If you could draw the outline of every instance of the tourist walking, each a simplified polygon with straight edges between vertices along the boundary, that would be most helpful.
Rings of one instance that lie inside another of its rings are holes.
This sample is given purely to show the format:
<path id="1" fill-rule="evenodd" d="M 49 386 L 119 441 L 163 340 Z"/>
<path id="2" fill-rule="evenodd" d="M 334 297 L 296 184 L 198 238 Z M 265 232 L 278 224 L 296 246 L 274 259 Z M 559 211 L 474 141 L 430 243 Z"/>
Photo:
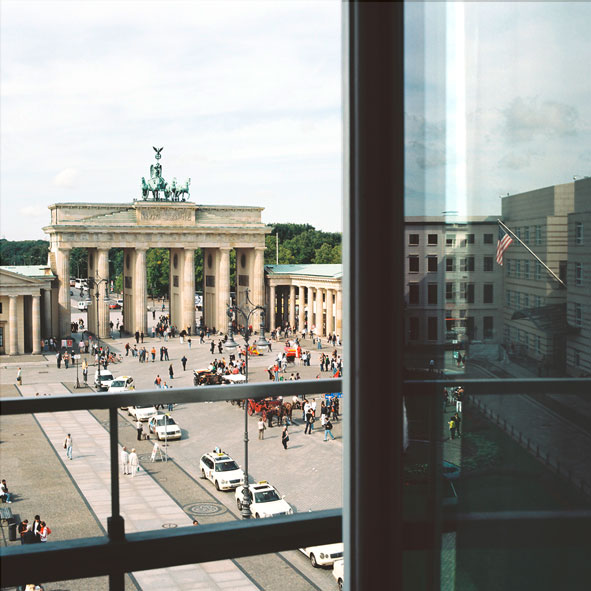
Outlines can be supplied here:
<path id="1" fill-rule="evenodd" d="M 12 503 L 11 498 L 12 496 L 8 489 L 7 484 L 5 479 L 2 479 L 0 487 L 0 497 L 2 497 L 3 502 L 8 503 Z"/>
<path id="2" fill-rule="evenodd" d="M 174 378 L 174 373 L 172 364 L 170 364 L 169 367 L 169 376 L 171 380 Z"/>
<path id="3" fill-rule="evenodd" d="M 455 439 L 456 429 L 456 421 L 454 416 L 452 416 L 448 423 L 450 432 L 450 437 L 452 440 Z"/>
<path id="4" fill-rule="evenodd" d="M 314 415 L 314 413 L 311 407 L 307 410 L 305 417 L 306 419 L 305 434 L 311 434 L 313 429 Z"/>
<path id="5" fill-rule="evenodd" d="M 64 449 L 66 449 L 66 454 L 68 459 L 72 460 L 73 441 L 70 433 L 68 433 L 64 441 Z"/>
<path id="6" fill-rule="evenodd" d="M 131 471 L 132 478 L 135 476 L 136 472 L 140 471 L 139 470 L 139 459 L 136 452 L 135 448 L 134 447 L 129 455 L 129 460 Z"/>
<path id="7" fill-rule="evenodd" d="M 19 366 L 17 373 L 16 381 L 18 386 L 22 386 L 22 370 Z"/>
<path id="8" fill-rule="evenodd" d="M 185 355 L 183 355 L 182 359 L 181 357 L 182 368 L 183 366 L 183 371 L 187 371 L 186 370 L 187 359 Z"/>
<path id="9" fill-rule="evenodd" d="M 332 440 L 336 439 L 332 433 L 332 429 L 333 425 L 328 417 L 326 417 L 324 424 L 325 433 L 324 436 L 324 441 L 327 441 L 328 436 L 330 436 Z"/>
<path id="10" fill-rule="evenodd" d="M 122 465 L 123 475 L 129 475 L 130 473 L 129 452 L 128 452 L 126 447 L 124 446 L 121 451 L 120 456 L 121 461 Z"/>
<path id="11" fill-rule="evenodd" d="M 456 435 L 461 438 L 461 424 L 462 420 L 460 417 L 458 412 L 456 412 L 453 416 L 453 417 L 455 421 Z"/>
<path id="12" fill-rule="evenodd" d="M 264 432 L 266 428 L 264 421 L 262 417 L 260 417 L 258 423 L 258 436 L 259 440 L 264 440 Z"/>
<path id="13" fill-rule="evenodd" d="M 285 450 L 287 449 L 287 444 L 289 440 L 288 427 L 286 424 L 282 432 L 282 444 Z"/>
<path id="14" fill-rule="evenodd" d="M 40 525 L 40 533 L 39 537 L 41 543 L 46 543 L 48 540 L 48 535 L 52 533 L 50 529 L 43 520 Z"/>

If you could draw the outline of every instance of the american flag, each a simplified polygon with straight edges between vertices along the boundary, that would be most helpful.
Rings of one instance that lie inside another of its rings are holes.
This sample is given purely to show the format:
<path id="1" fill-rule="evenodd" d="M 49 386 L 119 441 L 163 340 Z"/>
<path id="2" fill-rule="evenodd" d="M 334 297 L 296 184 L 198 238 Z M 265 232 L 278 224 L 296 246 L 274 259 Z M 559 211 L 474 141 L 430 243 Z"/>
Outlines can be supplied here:
<path id="1" fill-rule="evenodd" d="M 499 233 L 497 245 L 496 256 L 496 261 L 499 265 L 503 266 L 503 254 L 508 247 L 512 244 L 513 240 L 509 234 L 499 225 Z"/>

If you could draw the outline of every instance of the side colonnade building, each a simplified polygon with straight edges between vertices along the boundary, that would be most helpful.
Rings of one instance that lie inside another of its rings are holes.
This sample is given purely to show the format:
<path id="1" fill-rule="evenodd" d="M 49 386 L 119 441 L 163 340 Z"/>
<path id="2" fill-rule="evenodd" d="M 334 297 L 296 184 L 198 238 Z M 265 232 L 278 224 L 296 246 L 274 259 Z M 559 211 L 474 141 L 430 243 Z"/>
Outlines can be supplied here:
<path id="1" fill-rule="evenodd" d="M 284 264 L 282 265 L 265 265 L 265 272 L 267 287 L 267 304 L 269 312 L 268 327 L 270 331 L 283 326 L 288 326 L 297 331 L 312 331 L 318 336 L 326 336 L 333 334 L 342 335 L 342 264 Z"/>
<path id="2" fill-rule="evenodd" d="M 147 280 L 146 253 L 149 248 L 166 248 L 170 250 L 170 322 L 181 330 L 195 327 L 195 251 L 202 248 L 204 264 L 204 321 L 206 326 L 224 331 L 227 326 L 227 305 L 230 301 L 230 250 L 236 249 L 238 305 L 243 305 L 247 288 L 253 303 L 264 305 L 264 261 L 265 235 L 272 231 L 261 222 L 262 208 L 242 206 L 204 206 L 186 202 L 135 201 L 125 204 L 60 203 L 51 206 L 51 224 L 42 229 L 50 236 L 49 263 L 58 283 L 57 312 L 53 318 L 53 333 L 62 337 L 70 334 L 70 250 L 75 247 L 87 248 L 88 254 L 88 270 L 91 304 L 88 310 L 88 329 L 103 338 L 110 336 L 110 317 L 106 286 L 109 281 L 109 248 L 122 248 L 124 252 L 123 273 L 123 328 L 127 333 L 147 332 Z"/>

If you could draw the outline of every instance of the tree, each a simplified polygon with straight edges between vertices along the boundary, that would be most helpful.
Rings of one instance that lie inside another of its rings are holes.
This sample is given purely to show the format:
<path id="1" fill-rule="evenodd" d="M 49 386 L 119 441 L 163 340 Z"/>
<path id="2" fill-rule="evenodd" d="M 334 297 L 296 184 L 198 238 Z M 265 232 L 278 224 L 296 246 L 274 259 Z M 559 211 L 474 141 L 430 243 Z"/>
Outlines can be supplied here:
<path id="1" fill-rule="evenodd" d="M 9 241 L 5 239 L 0 239 L 0 265 L 46 265 L 48 261 L 49 241 L 42 240 Z"/>
<path id="2" fill-rule="evenodd" d="M 170 270 L 170 257 L 168 249 L 158 248 L 154 248 L 147 251 L 146 259 L 147 275 L 148 293 L 153 297 L 160 297 L 167 296 L 169 292 Z"/>

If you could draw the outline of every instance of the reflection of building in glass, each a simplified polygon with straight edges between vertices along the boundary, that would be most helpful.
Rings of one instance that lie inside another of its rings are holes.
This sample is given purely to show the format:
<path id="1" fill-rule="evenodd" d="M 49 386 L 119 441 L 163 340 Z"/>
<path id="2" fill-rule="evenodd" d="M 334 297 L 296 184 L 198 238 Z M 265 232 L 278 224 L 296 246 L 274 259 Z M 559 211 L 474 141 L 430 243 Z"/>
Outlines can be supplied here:
<path id="1" fill-rule="evenodd" d="M 583 328 L 584 309 L 589 310 L 590 290 L 584 291 L 584 268 L 590 264 L 589 246 L 585 249 L 583 233 L 577 245 L 576 231 L 584 232 L 581 225 L 591 214 L 582 212 L 591 210 L 591 178 L 539 189 L 503 198 L 503 221 L 568 286 L 564 288 L 516 239 L 505 254 L 505 277 L 504 341 L 509 351 L 539 362 L 541 367 L 552 367 L 557 373 L 564 373 L 568 364 L 570 373 L 579 373 L 590 367 L 589 354 L 584 355 L 585 332 Z"/>
<path id="2" fill-rule="evenodd" d="M 495 263 L 496 245 L 498 232 L 497 217 L 470 217 L 466 221 L 449 223 L 442 217 L 405 217 L 405 228 L 406 268 L 405 273 L 406 327 L 406 342 L 416 344 L 443 344 L 458 341 L 471 342 L 500 343 L 502 332 L 502 268 Z"/>

